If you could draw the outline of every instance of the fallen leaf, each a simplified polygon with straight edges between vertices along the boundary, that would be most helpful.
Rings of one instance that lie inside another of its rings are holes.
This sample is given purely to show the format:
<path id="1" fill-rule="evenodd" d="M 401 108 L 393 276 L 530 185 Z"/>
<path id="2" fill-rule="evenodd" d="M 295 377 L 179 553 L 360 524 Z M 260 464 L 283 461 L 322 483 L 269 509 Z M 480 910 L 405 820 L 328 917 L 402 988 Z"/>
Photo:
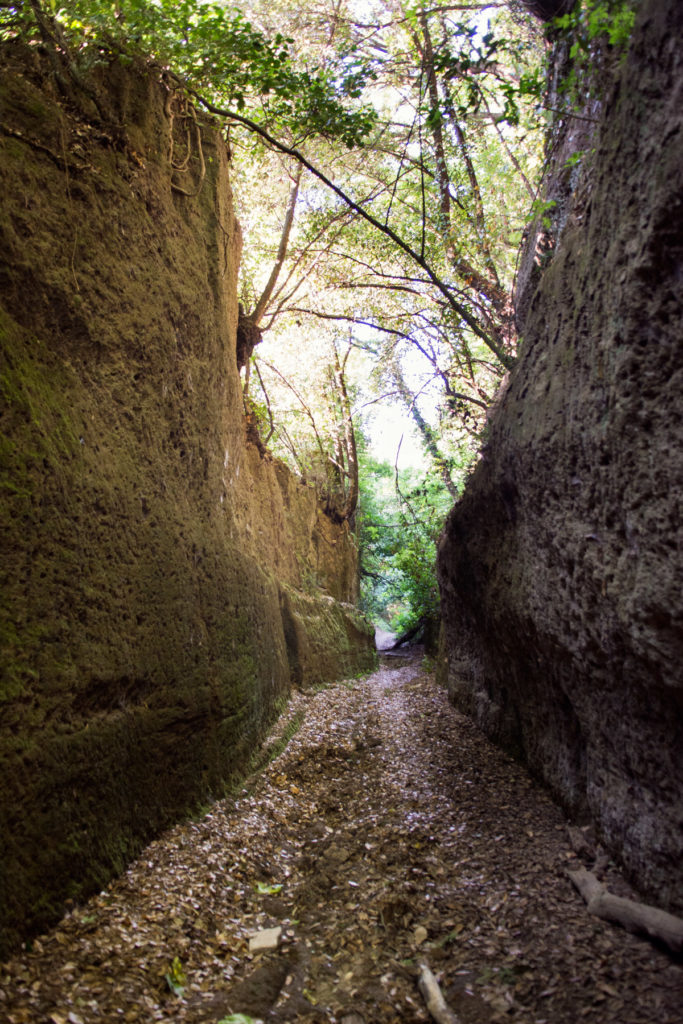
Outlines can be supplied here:
<path id="1" fill-rule="evenodd" d="M 276 884 L 270 884 L 263 882 L 256 882 L 254 888 L 260 894 L 277 894 L 281 892 L 283 887 L 282 883 Z"/>

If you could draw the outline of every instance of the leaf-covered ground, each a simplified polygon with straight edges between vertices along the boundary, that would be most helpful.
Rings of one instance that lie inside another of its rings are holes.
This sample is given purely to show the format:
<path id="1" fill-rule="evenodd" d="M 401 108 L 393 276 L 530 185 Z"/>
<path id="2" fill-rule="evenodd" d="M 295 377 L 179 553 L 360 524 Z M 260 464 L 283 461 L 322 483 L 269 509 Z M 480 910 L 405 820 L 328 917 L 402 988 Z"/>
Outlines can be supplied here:
<path id="1" fill-rule="evenodd" d="M 0 967 L 0 1020 L 13 1024 L 176 1021 L 213 1023 L 240 1012 L 264 1021 L 341 1022 L 352 1024 L 429 1020 L 414 979 L 417 960 L 425 957 L 462 1024 L 511 1021 L 527 1024 L 679 1024 L 683 1002 L 683 968 L 649 944 L 590 916 L 564 873 L 578 851 L 592 864 L 591 837 L 566 827 L 562 813 L 517 765 L 493 747 L 454 709 L 417 659 L 385 657 L 383 667 L 368 679 L 295 695 L 270 744 L 297 730 L 286 748 L 236 799 L 220 802 L 200 821 L 181 824 L 150 845 L 124 876 L 33 944 L 33 949 Z M 248 950 L 252 936 L 273 926 L 283 929 L 277 950 L 258 953 Z M 616 892 L 629 893 L 609 864 L 604 876 Z"/>

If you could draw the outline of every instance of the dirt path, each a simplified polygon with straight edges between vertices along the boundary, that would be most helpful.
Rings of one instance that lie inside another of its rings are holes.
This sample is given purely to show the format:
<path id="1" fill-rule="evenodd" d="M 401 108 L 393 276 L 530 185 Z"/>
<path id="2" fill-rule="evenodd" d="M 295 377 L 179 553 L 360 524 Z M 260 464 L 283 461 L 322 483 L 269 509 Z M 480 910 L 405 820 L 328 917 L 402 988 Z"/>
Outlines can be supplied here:
<path id="1" fill-rule="evenodd" d="M 0 967 L 0 1020 L 15 1024 L 172 1021 L 213 1023 L 239 1011 L 265 1021 L 340 1022 L 355 1024 L 429 1020 L 414 978 L 417 957 L 426 957 L 461 1022 L 679 1024 L 683 1002 L 682 968 L 652 946 L 589 916 L 563 873 L 573 856 L 562 814 L 513 762 L 487 743 L 468 721 L 453 710 L 418 660 L 390 659 L 370 679 L 295 696 L 278 730 L 286 736 L 302 723 L 287 747 L 237 799 L 217 803 L 201 821 L 179 825 L 147 848 L 128 873 L 34 944 L 32 951 Z M 249 938 L 272 926 L 283 928 L 279 946 L 271 952 L 249 953 Z M 607 878 L 618 892 L 628 891 L 608 869 Z"/>

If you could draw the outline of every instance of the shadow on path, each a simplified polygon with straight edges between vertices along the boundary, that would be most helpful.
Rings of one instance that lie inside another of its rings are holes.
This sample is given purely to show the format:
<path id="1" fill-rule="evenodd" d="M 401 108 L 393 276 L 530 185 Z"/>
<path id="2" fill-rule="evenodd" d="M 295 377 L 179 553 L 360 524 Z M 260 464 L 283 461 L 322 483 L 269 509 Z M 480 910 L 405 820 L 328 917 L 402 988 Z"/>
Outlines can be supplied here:
<path id="1" fill-rule="evenodd" d="M 564 872 L 574 859 L 562 813 L 520 767 L 495 748 L 452 707 L 418 659 L 404 654 L 364 680 L 344 682 L 313 692 L 295 694 L 270 743 L 297 730 L 284 751 L 245 786 L 237 798 L 217 802 L 202 820 L 178 825 L 149 846 L 123 877 L 0 970 L 0 1018 L 10 1024 L 171 1021 L 216 1023 L 231 1013 L 245 1013 L 258 1020 L 379 1024 L 429 1020 L 415 983 L 417 961 L 426 957 L 462 1024 L 505 1022 L 533 1024 L 679 1024 L 682 1000 L 681 967 L 653 947 L 588 915 Z M 627 893 L 615 875 L 609 885 Z M 255 940 L 271 948 L 254 952 Z"/>

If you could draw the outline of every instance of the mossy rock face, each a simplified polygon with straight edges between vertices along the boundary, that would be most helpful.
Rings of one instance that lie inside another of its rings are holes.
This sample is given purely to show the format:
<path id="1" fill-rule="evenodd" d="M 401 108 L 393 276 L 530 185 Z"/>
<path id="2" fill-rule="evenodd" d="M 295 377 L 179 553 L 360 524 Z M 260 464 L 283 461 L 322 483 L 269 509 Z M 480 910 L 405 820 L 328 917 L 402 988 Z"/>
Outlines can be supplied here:
<path id="1" fill-rule="evenodd" d="M 280 596 L 285 636 L 292 683 L 302 686 L 316 684 L 373 670 L 376 666 L 377 658 L 374 640 L 374 628 L 353 605 L 340 603 L 329 597 L 309 595 L 283 587 Z"/>
<path id="2" fill-rule="evenodd" d="M 158 831 L 216 794 L 240 772 L 287 694 L 291 674 L 280 592 L 307 589 L 306 608 L 319 604 L 340 623 L 356 613 L 329 609 L 356 597 L 358 562 L 351 537 L 322 517 L 314 492 L 246 443 L 235 351 L 236 283 L 241 236 L 232 208 L 224 143 L 208 122 L 201 131 L 206 178 L 196 199 L 180 194 L 173 183 L 191 192 L 200 160 L 193 152 L 186 181 L 173 178 L 168 160 L 170 129 L 161 88 L 142 73 L 115 65 L 98 73 L 103 110 L 111 115 L 111 126 L 59 105 L 38 55 L 9 50 L 0 90 L 0 169 L 4 192 L 0 218 L 0 477 L 2 536 L 0 559 L 0 762 L 4 796 L 0 802 L 0 953 L 56 918 L 67 898 L 79 899 L 105 883 Z M 338 676 L 360 671 L 371 661 L 369 632 L 328 628 L 324 642 L 338 645 Z M 304 638 L 315 648 L 321 631 L 314 613 L 299 617 Z M 322 653 L 305 669 L 317 676 Z M 333 651 L 324 670 L 333 675 Z"/>

